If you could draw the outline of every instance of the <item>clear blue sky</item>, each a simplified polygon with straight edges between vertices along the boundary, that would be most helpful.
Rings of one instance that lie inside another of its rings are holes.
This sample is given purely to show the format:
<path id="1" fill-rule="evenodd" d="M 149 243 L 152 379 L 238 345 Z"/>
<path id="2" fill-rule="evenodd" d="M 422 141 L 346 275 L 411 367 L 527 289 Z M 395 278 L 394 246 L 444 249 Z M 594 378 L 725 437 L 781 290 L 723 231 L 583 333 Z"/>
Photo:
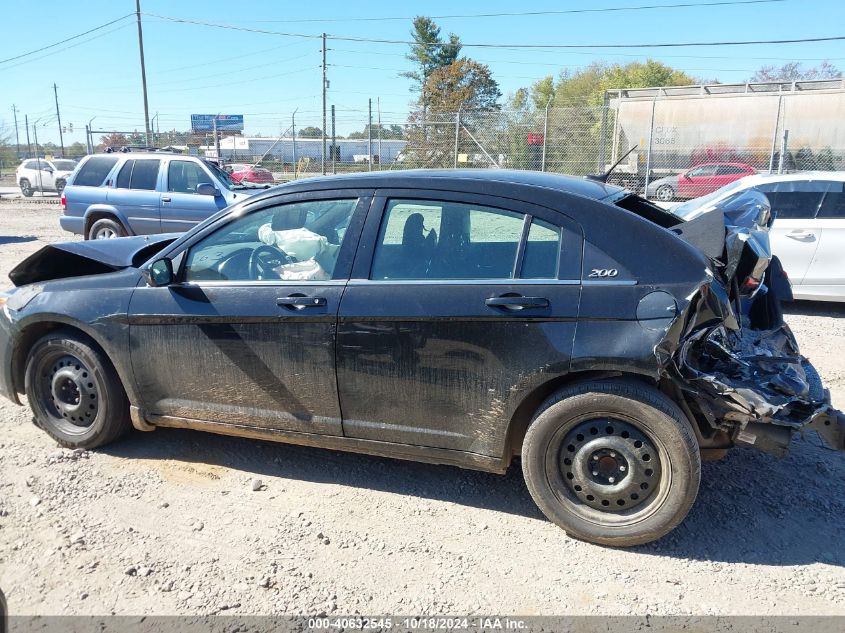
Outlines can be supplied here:
<path id="1" fill-rule="evenodd" d="M 320 40 L 233 31 L 143 17 L 151 118 L 158 112 L 160 129 L 188 129 L 190 113 L 245 114 L 247 133 L 275 134 L 289 125 L 292 111 L 298 107 L 297 126 L 320 125 Z M 606 44 L 805 38 L 845 35 L 845 3 L 841 0 L 788 0 L 766 4 L 681 8 L 560 15 L 439 18 L 444 33 L 455 32 L 467 43 Z M 39 141 L 57 141 L 52 84 L 57 82 L 63 123 L 73 122 L 75 133 L 65 135 L 65 142 L 84 141 L 84 125 L 94 116 L 94 129 L 144 130 L 136 26 L 133 18 L 39 54 L 0 64 L 0 134 L 13 133 L 12 105 L 17 105 L 22 132 L 23 115 L 40 120 Z M 297 2 L 193 0 L 141 0 L 142 12 L 276 31 L 408 40 L 412 16 L 562 10 L 680 3 L 686 0 L 540 0 L 520 3 L 491 0 L 467 2 L 432 0 L 425 2 L 349 1 Z M 745 81 L 760 65 L 800 60 L 810 67 L 825 59 L 845 69 L 845 41 L 800 44 L 646 49 L 519 50 L 464 47 L 463 54 L 489 64 L 505 95 L 546 75 L 603 60 L 622 63 L 651 57 L 703 78 L 731 82 Z M 336 104 L 339 134 L 364 128 L 368 97 L 380 98 L 383 123 L 404 121 L 411 99 L 408 80 L 397 75 L 411 65 L 403 58 L 408 46 L 329 40 L 329 103 Z M 0 24 L 0 60 L 31 51 L 135 11 L 134 0 L 39 0 L 39 2 L 4 2 Z M 407 17 L 369 22 L 361 18 Z"/>

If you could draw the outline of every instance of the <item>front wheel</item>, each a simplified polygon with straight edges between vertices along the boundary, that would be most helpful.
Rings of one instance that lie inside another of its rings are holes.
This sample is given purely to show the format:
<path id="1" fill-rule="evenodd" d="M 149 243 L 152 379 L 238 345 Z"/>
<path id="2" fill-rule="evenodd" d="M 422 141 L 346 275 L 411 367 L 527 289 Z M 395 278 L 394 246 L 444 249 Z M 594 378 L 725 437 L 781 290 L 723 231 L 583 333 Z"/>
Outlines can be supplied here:
<path id="1" fill-rule="evenodd" d="M 563 389 L 545 402 L 529 427 L 522 448 L 523 473 L 531 495 L 544 514 L 573 537 L 594 543 L 616 546 L 632 546 L 656 540 L 671 531 L 685 518 L 697 495 L 700 478 L 700 452 L 690 423 L 675 403 L 654 388 L 634 381 L 606 380 L 576 384 Z"/>
<path id="2" fill-rule="evenodd" d="M 21 179 L 19 183 L 22 195 L 25 197 L 31 197 L 33 194 L 33 190 L 30 181 L 27 179 Z"/>
<path id="3" fill-rule="evenodd" d="M 25 375 L 25 391 L 37 425 L 64 447 L 90 449 L 112 442 L 131 429 L 128 400 L 115 370 L 103 353 L 86 337 L 69 332 L 58 331 L 45 336 L 34 345 L 28 356 Z"/>
<path id="4" fill-rule="evenodd" d="M 55 184 L 56 192 L 60 195 L 62 194 L 64 189 L 66 185 L 66 181 L 63 179 L 58 179 Z"/>
<path id="5" fill-rule="evenodd" d="M 673 200 L 675 196 L 675 191 L 671 186 L 667 185 L 663 185 L 657 189 L 656 194 L 657 199 L 663 202 L 668 202 Z"/>

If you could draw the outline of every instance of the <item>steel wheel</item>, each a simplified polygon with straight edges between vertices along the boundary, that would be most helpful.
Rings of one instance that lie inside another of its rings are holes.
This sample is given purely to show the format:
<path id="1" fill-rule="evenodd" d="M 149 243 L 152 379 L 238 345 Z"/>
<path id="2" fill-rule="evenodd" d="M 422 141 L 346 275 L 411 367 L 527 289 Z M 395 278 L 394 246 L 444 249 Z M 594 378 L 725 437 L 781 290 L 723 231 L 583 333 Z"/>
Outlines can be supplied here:
<path id="1" fill-rule="evenodd" d="M 113 365 L 98 346 L 89 338 L 78 332 L 58 330 L 46 335 L 35 343 L 28 354 L 25 375 L 25 391 L 37 425 L 61 445 L 70 448 L 92 448 L 109 443 L 125 433 L 131 428 L 128 400 Z"/>
<path id="2" fill-rule="evenodd" d="M 615 513 L 621 518 L 647 510 L 650 500 L 658 491 L 663 468 L 659 450 L 654 440 L 635 425 L 618 419 L 599 418 L 581 422 L 567 432 L 557 452 L 557 472 L 551 473 L 551 478 L 563 483 L 565 490 L 559 490 L 569 503 L 585 505 L 603 513 Z"/>
<path id="3" fill-rule="evenodd" d="M 40 358 L 34 389 L 34 394 L 45 411 L 52 419 L 53 424 L 64 432 L 72 435 L 85 433 L 96 419 L 101 399 L 100 389 L 91 369 L 79 358 L 59 350 Z"/>

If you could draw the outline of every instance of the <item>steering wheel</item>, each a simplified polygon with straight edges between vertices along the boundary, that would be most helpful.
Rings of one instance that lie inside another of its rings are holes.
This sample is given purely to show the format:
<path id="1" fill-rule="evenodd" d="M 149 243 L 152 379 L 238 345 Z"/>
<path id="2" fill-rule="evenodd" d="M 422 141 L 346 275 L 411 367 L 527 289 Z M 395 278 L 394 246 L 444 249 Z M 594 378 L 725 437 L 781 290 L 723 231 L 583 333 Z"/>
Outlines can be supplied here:
<path id="1" fill-rule="evenodd" d="M 254 249 L 249 258 L 249 275 L 252 280 L 278 279 L 278 274 L 273 278 L 274 273 L 273 269 L 283 264 L 296 262 L 295 259 L 274 246 L 266 245 L 261 245 Z"/>

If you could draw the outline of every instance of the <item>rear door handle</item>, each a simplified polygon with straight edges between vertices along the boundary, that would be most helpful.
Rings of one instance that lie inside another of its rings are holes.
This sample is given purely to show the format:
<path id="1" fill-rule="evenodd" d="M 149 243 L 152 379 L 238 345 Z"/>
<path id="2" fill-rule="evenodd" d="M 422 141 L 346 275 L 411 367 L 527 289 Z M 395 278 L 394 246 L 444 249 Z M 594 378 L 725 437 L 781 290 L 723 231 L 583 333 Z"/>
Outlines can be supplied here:
<path id="1" fill-rule="evenodd" d="M 171 202 L 171 199 L 172 198 L 164 196 L 166 197 L 162 197 L 161 200 L 163 202 Z"/>
<path id="2" fill-rule="evenodd" d="M 487 306 L 514 309 L 537 308 L 544 308 L 549 306 L 549 302 L 548 298 L 538 297 L 506 296 L 488 298 L 484 301 Z"/>
<path id="3" fill-rule="evenodd" d="M 301 296 L 277 297 L 277 305 L 287 307 L 299 308 L 318 307 L 325 306 L 327 302 L 326 298 L 322 297 Z"/>

